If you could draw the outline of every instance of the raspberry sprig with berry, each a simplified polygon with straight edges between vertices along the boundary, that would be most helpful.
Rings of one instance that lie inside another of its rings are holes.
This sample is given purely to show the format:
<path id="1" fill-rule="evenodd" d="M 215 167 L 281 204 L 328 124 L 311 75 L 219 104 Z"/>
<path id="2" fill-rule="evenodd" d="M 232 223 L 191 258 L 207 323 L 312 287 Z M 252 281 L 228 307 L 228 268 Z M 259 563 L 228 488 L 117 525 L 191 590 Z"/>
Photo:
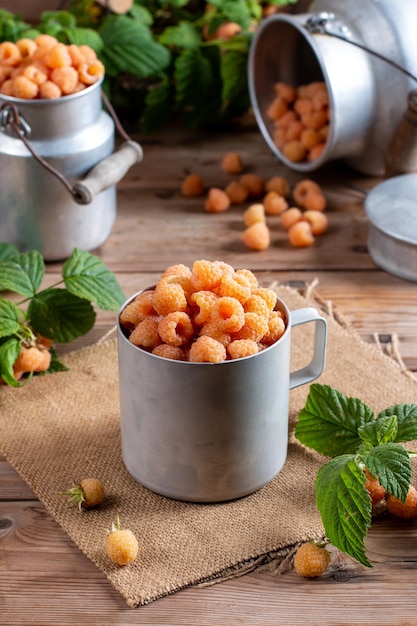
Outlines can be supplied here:
<path id="1" fill-rule="evenodd" d="M 385 498 L 387 511 L 399 517 L 417 516 L 417 492 L 411 484 L 412 473 L 411 460 L 417 453 L 408 450 L 400 444 L 417 440 L 417 404 L 405 403 L 390 406 L 376 416 L 371 408 L 360 399 L 347 396 L 329 385 L 311 384 L 305 407 L 299 412 L 295 435 L 300 443 L 331 459 L 320 467 L 315 480 L 316 504 L 321 516 L 326 536 L 333 545 L 368 567 L 372 566 L 366 554 L 364 541 L 372 521 L 373 506 Z"/>
<path id="2" fill-rule="evenodd" d="M 100 309 L 117 311 L 124 302 L 125 297 L 114 275 L 96 255 L 75 248 L 62 267 L 62 279 L 53 286 L 42 289 L 41 285 L 45 274 L 45 262 L 40 252 L 36 250 L 20 253 L 14 244 L 0 243 L 0 292 L 7 291 L 23 297 L 20 301 L 0 297 L 0 381 L 14 387 L 21 386 L 35 374 L 50 373 L 67 369 L 59 360 L 53 344 L 58 343 L 66 344 L 87 333 L 94 325 L 96 316 L 93 303 Z"/>

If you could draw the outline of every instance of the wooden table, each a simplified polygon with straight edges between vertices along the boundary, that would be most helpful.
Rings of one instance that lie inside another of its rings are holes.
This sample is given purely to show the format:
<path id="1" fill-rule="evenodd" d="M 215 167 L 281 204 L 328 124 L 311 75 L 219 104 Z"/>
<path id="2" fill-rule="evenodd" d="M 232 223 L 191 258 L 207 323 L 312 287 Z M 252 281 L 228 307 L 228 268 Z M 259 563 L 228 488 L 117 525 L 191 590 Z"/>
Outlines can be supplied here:
<path id="1" fill-rule="evenodd" d="M 364 195 L 379 181 L 356 174 L 341 163 L 333 164 L 309 175 L 322 185 L 328 199 L 329 230 L 308 249 L 291 248 L 277 218 L 271 218 L 272 245 L 266 252 L 252 252 L 241 244 L 242 206 L 218 215 L 205 213 L 202 199 L 183 199 L 178 190 L 186 172 L 201 173 L 207 186 L 224 186 L 231 178 L 221 171 L 220 161 L 225 151 L 239 150 L 248 168 L 264 176 L 285 175 L 293 185 L 302 177 L 277 163 L 256 128 L 234 130 L 226 134 L 201 134 L 172 129 L 141 139 L 145 157 L 143 163 L 132 168 L 118 188 L 118 215 L 110 237 L 97 253 L 118 278 L 127 295 L 153 283 L 168 265 L 203 258 L 222 259 L 236 267 L 251 268 L 265 287 L 275 280 L 299 287 L 318 281 L 316 290 L 321 298 L 348 319 L 364 341 L 380 343 L 388 352 L 393 346 L 407 368 L 417 375 L 417 286 L 377 269 L 366 249 L 367 223 L 363 208 Z M 389 625 L 417 624 L 417 522 L 398 523 L 386 517 L 374 524 L 367 539 L 367 551 L 374 564 L 372 571 L 353 566 L 342 576 L 330 576 L 310 581 L 297 577 L 293 570 L 279 576 L 266 572 L 254 573 L 209 587 L 192 588 L 137 609 L 130 609 L 95 566 L 74 546 L 66 534 L 50 517 L 28 486 L 0 455 L 0 624 L 10 626 L 81 624 L 99 625 L 158 624 L 205 626 L 254 625 Z M 99 312 L 94 330 L 71 346 L 71 350 L 96 340 L 114 327 L 115 314 Z M 48 264 L 45 286 L 56 281 L 61 264 Z"/>

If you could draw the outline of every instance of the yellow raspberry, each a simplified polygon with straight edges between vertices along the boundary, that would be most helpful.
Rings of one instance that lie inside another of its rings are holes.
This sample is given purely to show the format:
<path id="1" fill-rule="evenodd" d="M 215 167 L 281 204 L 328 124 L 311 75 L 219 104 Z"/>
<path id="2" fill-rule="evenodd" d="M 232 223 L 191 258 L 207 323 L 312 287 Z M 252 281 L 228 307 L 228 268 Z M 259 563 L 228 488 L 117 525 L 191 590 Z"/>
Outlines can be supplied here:
<path id="1" fill-rule="evenodd" d="M 196 339 L 196 341 L 191 346 L 189 354 L 189 360 L 192 362 L 204 362 L 217 363 L 225 361 L 227 356 L 226 349 L 220 342 L 206 335 L 202 335 Z"/>
<path id="2" fill-rule="evenodd" d="M 204 290 L 211 291 L 218 287 L 222 278 L 223 272 L 221 267 L 217 264 L 213 262 L 205 260 L 198 260 L 193 263 L 191 281 L 195 291 L 200 291 Z"/>
<path id="3" fill-rule="evenodd" d="M 65 492 L 58 492 L 62 495 L 68 496 L 71 502 L 73 502 L 77 504 L 80 510 L 92 508 L 99 505 L 103 502 L 105 494 L 105 490 L 103 482 L 96 478 L 87 478 L 80 481 L 80 483 L 75 485 Z"/>
<path id="4" fill-rule="evenodd" d="M 248 196 L 248 191 L 245 186 L 238 181 L 234 180 L 229 183 L 224 190 L 230 201 L 230 204 L 234 205 L 237 204 L 243 204 L 246 200 Z"/>
<path id="5" fill-rule="evenodd" d="M 269 215 L 280 215 L 288 208 L 288 204 L 284 197 L 280 195 L 274 191 L 269 191 L 264 198 L 263 202 L 265 209 L 265 213 Z"/>
<path id="6" fill-rule="evenodd" d="M 247 280 L 251 289 L 255 289 L 258 288 L 258 281 L 256 277 L 252 271 L 247 269 L 239 269 L 235 271 L 236 276 L 244 276 Z"/>
<path id="7" fill-rule="evenodd" d="M 282 318 L 279 312 L 275 311 L 271 311 L 268 323 L 268 330 L 266 334 L 262 337 L 262 343 L 266 345 L 271 345 L 277 341 L 283 334 L 286 328 L 285 322 Z"/>
<path id="8" fill-rule="evenodd" d="M 219 297 L 231 297 L 236 299 L 243 304 L 247 301 L 251 294 L 251 284 L 248 278 L 244 274 L 235 272 L 233 275 L 229 274 L 223 275 L 218 290 Z"/>
<path id="9" fill-rule="evenodd" d="M 257 343 L 250 339 L 240 339 L 238 340 L 234 340 L 229 343 L 227 347 L 227 352 L 232 360 L 236 359 L 243 358 L 254 355 L 259 352 L 259 348 Z"/>
<path id="10" fill-rule="evenodd" d="M 276 305 L 277 301 L 277 295 L 272 289 L 260 287 L 252 290 L 252 295 L 258 295 L 264 299 L 270 311 L 273 311 Z"/>
<path id="11" fill-rule="evenodd" d="M 83 44 L 79 46 L 79 50 L 83 56 L 86 63 L 90 64 L 97 60 L 97 55 L 95 51 L 90 46 Z"/>
<path id="12" fill-rule="evenodd" d="M 384 487 L 382 487 L 377 478 L 376 478 L 365 468 L 364 472 L 366 477 L 364 485 L 365 489 L 369 492 L 371 499 L 373 505 L 375 505 L 386 497 L 386 491 Z"/>
<path id="13" fill-rule="evenodd" d="M 43 62 L 48 68 L 52 69 L 66 67 L 70 67 L 72 63 L 71 57 L 69 53 L 66 45 L 62 43 L 58 43 L 47 51 L 43 57 Z"/>
<path id="14" fill-rule="evenodd" d="M 38 48 L 45 47 L 46 49 L 50 49 L 56 45 L 58 44 L 58 42 L 57 38 L 51 35 L 47 34 L 41 34 L 37 36 L 36 36 L 34 40 L 34 41 L 38 47 Z"/>
<path id="15" fill-rule="evenodd" d="M 169 283 L 166 278 L 159 281 L 154 290 L 153 302 L 153 306 L 158 315 L 162 315 L 164 316 L 171 312 L 180 311 L 185 311 L 188 305 L 186 296 L 181 285 L 173 283 Z"/>
<path id="16" fill-rule="evenodd" d="M 27 60 L 31 59 L 33 55 L 37 48 L 37 44 L 32 40 L 28 38 L 22 38 L 15 42 L 21 54 L 23 60 Z"/>
<path id="17" fill-rule="evenodd" d="M 208 323 L 210 320 L 213 306 L 217 299 L 218 298 L 216 294 L 210 291 L 203 290 L 201 291 L 197 291 L 192 294 L 190 298 L 190 305 L 198 307 L 198 311 L 194 315 L 194 321 L 197 325 L 201 326 Z"/>
<path id="18" fill-rule="evenodd" d="M 183 180 L 181 186 L 181 194 L 186 197 L 198 197 L 203 195 L 204 191 L 204 183 L 202 178 L 200 175 L 193 173 L 189 173 Z"/>
<path id="19" fill-rule="evenodd" d="M 106 551 L 111 560 L 116 564 L 122 566 L 126 565 L 134 561 L 137 556 L 139 548 L 138 542 L 132 531 L 128 529 L 122 529 L 121 527 L 119 517 L 115 525 L 113 523 L 111 532 L 107 536 L 105 542 Z"/>
<path id="20" fill-rule="evenodd" d="M 171 266 L 170 266 L 161 274 L 161 278 L 164 278 L 172 276 L 183 276 L 191 279 L 191 269 L 187 266 L 183 264 L 176 264 Z"/>
<path id="21" fill-rule="evenodd" d="M 120 315 L 120 321 L 122 325 L 127 327 L 136 326 L 147 317 L 154 315 L 157 315 L 153 307 L 153 290 L 148 290 L 141 293 L 123 309 Z"/>
<path id="22" fill-rule="evenodd" d="M 236 332 L 241 329 L 245 321 L 245 316 L 242 304 L 235 298 L 230 297 L 219 297 L 213 306 L 212 311 L 212 320 L 214 324 L 220 331 L 231 332 Z"/>
<path id="23" fill-rule="evenodd" d="M 207 212 L 212 212 L 214 213 L 227 211 L 230 206 L 230 200 L 228 195 L 222 189 L 213 187 L 209 189 L 207 197 L 204 204 L 204 207 Z"/>
<path id="24" fill-rule="evenodd" d="M 60 88 L 63 95 L 68 95 L 75 92 L 78 82 L 78 74 L 74 67 L 68 67 L 64 66 L 55 68 L 51 73 L 50 79 Z"/>
<path id="25" fill-rule="evenodd" d="M 180 347 L 169 345 L 164 343 L 157 346 L 152 350 L 152 354 L 169 359 L 174 360 L 181 360 L 179 361 L 185 360 L 186 356 L 182 349 Z"/>
<path id="26" fill-rule="evenodd" d="M 168 275 L 163 279 L 169 284 L 175 284 L 179 285 L 183 288 L 187 301 L 189 301 L 189 299 L 194 292 L 194 288 L 191 282 L 191 278 L 189 276 L 175 275 Z"/>
<path id="27" fill-rule="evenodd" d="M 241 329 L 235 333 L 235 339 L 250 339 L 257 343 L 260 342 L 269 329 L 268 323 L 268 319 L 253 312 L 244 313 L 244 324 Z"/>
<path id="28" fill-rule="evenodd" d="M 248 300 L 244 303 L 244 307 L 245 313 L 250 312 L 256 313 L 269 319 L 270 311 L 266 302 L 260 295 L 255 295 L 250 296 Z"/>
<path id="29" fill-rule="evenodd" d="M 256 203 L 251 205 L 244 211 L 243 216 L 243 220 L 246 227 L 252 226 L 254 224 L 258 222 L 265 223 L 266 219 L 265 216 L 265 208 L 263 204 L 259 203 Z"/>
<path id="30" fill-rule="evenodd" d="M 148 317 L 141 321 L 131 333 L 129 337 L 130 342 L 139 347 L 151 349 L 160 344 L 162 340 L 159 334 L 158 329 L 159 318 L 155 316 L 153 317 Z"/>
<path id="31" fill-rule="evenodd" d="M 97 59 L 91 63 L 85 63 L 81 64 L 78 68 L 77 77 L 83 84 L 88 86 L 93 84 L 97 82 L 104 76 L 105 70 L 103 63 Z"/>
<path id="32" fill-rule="evenodd" d="M 12 42 L 5 41 L 0 44 L 0 65 L 8 66 L 13 67 L 17 66 L 22 60 L 22 56 L 21 52 L 16 44 Z"/>
<path id="33" fill-rule="evenodd" d="M 56 99 L 61 97 L 62 93 L 60 88 L 51 80 L 48 80 L 41 84 L 39 88 L 39 92 L 40 98 L 45 99 Z"/>
<path id="34" fill-rule="evenodd" d="M 71 59 L 72 67 L 77 68 L 82 64 L 86 62 L 84 55 L 82 53 L 79 48 L 80 47 L 75 44 L 70 44 L 67 49 Z"/>
<path id="35" fill-rule="evenodd" d="M 0 93 L 7 96 L 13 96 L 14 98 L 13 85 L 13 80 L 11 79 L 7 79 L 3 81 L 0 87 Z"/>
<path id="36" fill-rule="evenodd" d="M 27 99 L 34 99 L 38 96 L 39 89 L 38 85 L 22 75 L 13 79 L 13 93 L 14 97 L 18 98 Z"/>
<path id="37" fill-rule="evenodd" d="M 311 542 L 307 542 L 299 547 L 294 558 L 294 567 L 297 574 L 302 577 L 313 578 L 322 575 L 328 568 L 330 561 L 330 554 L 326 548 L 317 545 Z"/>
<path id="38" fill-rule="evenodd" d="M 13 366 L 15 372 L 23 373 L 32 372 L 37 372 L 37 373 L 45 371 L 49 368 L 51 360 L 51 354 L 48 349 L 41 345 L 26 347 L 22 345 L 19 355 Z"/>
<path id="39" fill-rule="evenodd" d="M 406 500 L 404 503 L 399 499 L 389 494 L 386 497 L 386 502 L 387 510 L 393 515 L 405 519 L 409 519 L 413 518 L 417 516 L 417 491 L 414 486 L 410 486 Z"/>
<path id="40" fill-rule="evenodd" d="M 42 68 L 37 66 L 33 64 L 29 64 L 31 65 L 26 66 L 23 72 L 22 76 L 39 86 L 46 82 L 48 78 L 47 72 L 42 69 Z"/>
<path id="41" fill-rule="evenodd" d="M 218 328 L 216 324 L 212 323 L 207 323 L 201 327 L 200 331 L 200 335 L 205 335 L 209 336 L 218 341 L 225 347 L 231 342 L 231 337 L 230 333 L 222 331 Z"/>
<path id="42" fill-rule="evenodd" d="M 265 250 L 269 247 L 270 243 L 270 231 L 268 227 L 265 223 L 261 222 L 256 222 L 247 228 L 242 234 L 242 238 L 243 242 L 248 248 L 259 251 Z"/>
<path id="43" fill-rule="evenodd" d="M 220 267 L 222 271 L 222 276 L 226 274 L 232 274 L 232 276 L 235 272 L 234 268 L 229 264 L 225 262 L 221 261 L 214 261 L 214 264 Z"/>
<path id="44" fill-rule="evenodd" d="M 164 342 L 173 346 L 181 346 L 185 344 L 190 340 L 194 333 L 193 325 L 188 314 L 184 312 L 177 311 L 169 313 L 161 319 L 158 325 L 158 329 L 159 335 Z"/>

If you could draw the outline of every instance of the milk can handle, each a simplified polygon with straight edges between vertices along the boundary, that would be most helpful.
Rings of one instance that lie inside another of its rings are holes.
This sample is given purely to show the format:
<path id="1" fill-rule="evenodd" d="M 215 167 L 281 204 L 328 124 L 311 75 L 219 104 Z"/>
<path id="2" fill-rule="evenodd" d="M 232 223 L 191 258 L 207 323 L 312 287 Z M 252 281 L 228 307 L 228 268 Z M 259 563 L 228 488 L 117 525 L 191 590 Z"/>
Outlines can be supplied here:
<path id="1" fill-rule="evenodd" d="M 372 49 L 358 41 L 351 39 L 351 34 L 344 24 L 340 23 L 333 12 L 323 11 L 322 12 L 314 13 L 309 17 L 304 25 L 307 31 L 312 34 L 324 34 L 335 38 L 357 47 L 370 54 L 382 61 L 385 62 L 401 72 L 416 82 L 417 82 L 417 76 L 410 72 L 404 67 L 393 60 L 380 53 L 376 50 Z"/>
<path id="2" fill-rule="evenodd" d="M 291 328 L 295 326 L 310 322 L 315 322 L 315 329 L 313 355 L 312 359 L 305 367 L 290 373 L 290 389 L 294 388 L 313 381 L 318 378 L 324 369 L 326 352 L 327 330 L 327 322 L 318 312 L 314 307 L 305 307 L 291 312 Z"/>
<path id="3" fill-rule="evenodd" d="M 72 189 L 73 196 L 75 201 L 80 204 L 89 204 L 98 193 L 117 184 L 134 164 L 142 161 L 143 153 L 141 146 L 136 142 L 132 141 L 129 136 L 125 131 L 119 120 L 115 111 L 103 90 L 101 90 L 101 96 L 104 103 L 115 124 L 116 128 L 119 133 L 125 140 L 118 151 L 110 155 L 93 167 L 83 180 L 75 184 Z"/>
<path id="4" fill-rule="evenodd" d="M 98 193 L 116 184 L 121 180 L 132 165 L 142 160 L 143 156 L 143 152 L 141 146 L 137 143 L 133 141 L 128 141 L 123 143 L 119 150 L 104 159 L 91 169 L 82 181 L 75 183 L 72 189 L 75 201 L 80 204 L 89 204 Z"/>
<path id="5" fill-rule="evenodd" d="M 122 126 L 108 98 L 102 90 L 101 94 L 103 101 L 111 116 L 119 133 L 125 140 L 118 151 L 108 156 L 92 168 L 85 178 L 72 186 L 64 176 L 38 154 L 26 137 L 30 134 L 30 130 L 14 103 L 5 104 L 0 107 L 1 121 L 2 126 L 10 125 L 17 137 L 20 138 L 35 159 L 41 165 L 62 182 L 73 198 L 79 204 L 89 204 L 99 192 L 117 184 L 123 177 L 132 165 L 142 160 L 143 154 L 141 146 L 136 142 L 132 141 Z"/>

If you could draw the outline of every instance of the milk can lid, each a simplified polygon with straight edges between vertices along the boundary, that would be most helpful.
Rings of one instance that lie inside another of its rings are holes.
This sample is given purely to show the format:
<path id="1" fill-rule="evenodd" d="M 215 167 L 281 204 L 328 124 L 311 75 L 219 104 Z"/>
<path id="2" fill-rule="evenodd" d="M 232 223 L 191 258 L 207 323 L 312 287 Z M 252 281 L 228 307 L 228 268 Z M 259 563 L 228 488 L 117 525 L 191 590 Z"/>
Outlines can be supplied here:
<path id="1" fill-rule="evenodd" d="M 365 211 L 371 224 L 389 237 L 417 246 L 417 172 L 398 176 L 385 180 L 369 192 L 364 203 Z"/>

